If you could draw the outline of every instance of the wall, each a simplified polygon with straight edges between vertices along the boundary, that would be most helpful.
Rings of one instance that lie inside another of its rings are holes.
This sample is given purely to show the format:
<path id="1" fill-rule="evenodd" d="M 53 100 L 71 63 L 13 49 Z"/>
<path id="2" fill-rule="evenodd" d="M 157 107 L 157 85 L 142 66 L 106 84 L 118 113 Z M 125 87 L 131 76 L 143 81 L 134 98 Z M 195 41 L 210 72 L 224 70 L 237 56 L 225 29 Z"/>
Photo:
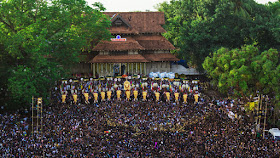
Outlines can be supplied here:
<path id="1" fill-rule="evenodd" d="M 170 63 L 169 61 L 165 61 L 163 62 L 153 62 L 147 63 L 147 66 L 146 69 L 148 75 L 150 72 L 170 72 Z"/>

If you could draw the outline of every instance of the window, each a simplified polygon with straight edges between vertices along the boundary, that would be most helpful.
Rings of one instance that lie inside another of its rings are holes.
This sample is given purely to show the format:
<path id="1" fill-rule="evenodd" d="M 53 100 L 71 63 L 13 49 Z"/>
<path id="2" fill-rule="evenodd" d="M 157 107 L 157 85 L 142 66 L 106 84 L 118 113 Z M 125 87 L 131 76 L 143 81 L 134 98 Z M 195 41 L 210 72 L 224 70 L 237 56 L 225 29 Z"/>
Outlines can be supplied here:
<path id="1" fill-rule="evenodd" d="M 121 26 L 122 25 L 122 21 L 119 19 L 117 20 L 116 20 L 114 24 L 117 26 Z"/>

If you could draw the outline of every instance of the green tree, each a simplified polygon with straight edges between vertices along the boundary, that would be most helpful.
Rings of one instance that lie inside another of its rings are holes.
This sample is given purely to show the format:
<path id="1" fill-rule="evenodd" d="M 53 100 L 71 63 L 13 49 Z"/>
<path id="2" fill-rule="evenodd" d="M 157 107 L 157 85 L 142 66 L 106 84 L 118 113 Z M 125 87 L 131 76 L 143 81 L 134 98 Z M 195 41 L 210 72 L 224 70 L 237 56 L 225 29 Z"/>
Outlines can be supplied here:
<path id="1" fill-rule="evenodd" d="M 183 1 L 171 0 L 169 3 L 165 2 L 158 4 L 157 9 L 162 12 L 164 12 L 165 16 L 166 25 L 164 25 L 165 29 L 168 30 L 164 35 L 175 47 L 178 47 L 179 45 L 180 39 L 179 39 L 181 35 L 180 35 L 183 23 L 191 16 L 191 12 L 193 5 L 191 1 Z M 189 4 L 184 4 L 184 3 L 188 3 Z"/>
<path id="2" fill-rule="evenodd" d="M 99 3 L 92 7 L 88 6 L 85 0 L 54 0 L 50 1 L 42 0 L 24 0 L 20 1 L 6 0 L 0 0 L 0 57 L 1 63 L 0 65 L 2 82 L 1 80 L 2 93 L 8 94 L 8 98 L 18 105 L 25 105 L 31 102 L 31 95 L 47 98 L 50 88 L 54 85 L 55 81 L 67 74 L 70 66 L 79 61 L 78 57 L 81 53 L 81 50 L 86 51 L 93 47 L 93 44 L 103 39 L 109 39 L 110 33 L 108 29 L 110 25 L 109 18 L 100 12 L 105 8 Z"/>
<path id="3" fill-rule="evenodd" d="M 266 50 L 270 48 L 274 48 L 279 49 L 279 21 L 274 18 L 273 17 L 271 12 L 267 6 L 261 4 L 257 4 L 254 0 L 248 0 L 246 1 L 240 0 L 173 0 L 168 3 L 163 3 L 158 6 L 158 11 L 165 11 L 166 21 L 166 25 L 164 26 L 167 31 L 168 32 L 163 35 L 174 44 L 178 48 L 180 57 L 188 61 L 189 65 L 197 68 L 203 72 L 202 64 L 204 60 L 210 53 L 215 51 L 222 47 L 225 47 L 231 49 L 240 47 L 245 44 L 257 44 L 261 50 Z"/>
<path id="4" fill-rule="evenodd" d="M 269 1 L 268 6 L 271 11 L 273 15 L 279 18 L 280 18 L 280 0 L 277 0 L 279 1 L 272 3 L 270 2 Z"/>
<path id="5" fill-rule="evenodd" d="M 233 90 L 236 97 L 242 97 L 246 101 L 251 101 L 254 96 L 255 98 L 257 91 L 258 93 L 268 95 L 273 98 L 274 96 L 279 102 L 280 90 L 280 57 L 279 52 L 275 49 L 270 49 L 266 51 L 261 52 L 257 47 L 250 45 L 242 47 L 241 49 L 233 49 L 221 48 L 205 59 L 203 66 L 209 76 L 212 80 L 213 84 L 217 85 L 220 91 L 224 93 L 228 92 Z"/>
<path id="6" fill-rule="evenodd" d="M 235 14 L 241 17 L 246 18 L 251 18 L 252 8 L 250 4 L 247 2 L 251 2 L 250 1 L 240 0 L 231 0 L 230 2 L 232 6 L 234 13 Z"/>
<path id="7" fill-rule="evenodd" d="M 270 26 L 270 29 L 274 38 L 275 38 L 275 40 L 279 42 L 280 40 L 280 24 L 279 26 L 280 20 L 280 1 L 278 0 L 278 1 L 273 3 L 269 3 L 268 6 L 267 6 L 271 13 L 271 21 L 267 23 L 267 26 Z M 277 47 L 279 50 L 279 44 L 278 42 L 278 47 Z"/>

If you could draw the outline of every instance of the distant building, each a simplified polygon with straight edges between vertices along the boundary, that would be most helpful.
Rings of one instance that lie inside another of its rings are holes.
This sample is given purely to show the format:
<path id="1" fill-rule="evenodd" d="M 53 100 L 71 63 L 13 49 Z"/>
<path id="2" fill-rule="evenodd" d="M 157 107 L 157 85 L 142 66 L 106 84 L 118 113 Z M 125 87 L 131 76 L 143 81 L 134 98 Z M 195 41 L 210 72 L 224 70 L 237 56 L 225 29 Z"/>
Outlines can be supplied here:
<path id="1" fill-rule="evenodd" d="M 147 74 L 151 72 L 170 72 L 171 68 L 171 62 L 180 60 L 170 53 L 170 50 L 174 50 L 176 48 L 165 38 L 161 34 L 167 31 L 161 26 L 165 24 L 164 13 L 162 12 L 120 12 L 116 13 L 112 12 L 106 12 L 104 13 L 110 17 L 112 24 L 110 31 L 114 37 L 109 41 L 101 41 L 92 50 L 96 55 L 88 62 L 92 65 L 85 66 L 84 71 L 91 71 L 94 76 L 99 75 L 99 76 L 131 74 Z"/>

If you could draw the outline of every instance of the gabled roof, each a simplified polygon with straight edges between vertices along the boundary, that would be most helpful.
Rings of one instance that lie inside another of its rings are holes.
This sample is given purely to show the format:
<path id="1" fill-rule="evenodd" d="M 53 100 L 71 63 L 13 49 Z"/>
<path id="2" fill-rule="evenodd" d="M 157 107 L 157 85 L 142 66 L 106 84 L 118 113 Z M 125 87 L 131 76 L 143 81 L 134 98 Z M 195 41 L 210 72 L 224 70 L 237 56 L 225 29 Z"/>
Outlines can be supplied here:
<path id="1" fill-rule="evenodd" d="M 128 37 L 127 36 L 127 41 L 118 42 L 112 41 L 102 41 L 97 44 L 93 49 L 93 51 L 117 51 L 136 50 L 174 50 L 175 48 L 167 39 L 160 35 L 152 35 L 146 36 L 138 35 L 140 36 Z"/>
<path id="2" fill-rule="evenodd" d="M 138 40 L 139 44 L 145 48 L 145 50 L 174 50 L 175 48 L 169 41 L 165 40 L 160 41 L 154 40 L 139 40 L 139 42 Z"/>
<path id="3" fill-rule="evenodd" d="M 164 13 L 162 12 L 105 12 L 103 13 L 107 15 L 110 17 L 112 22 L 118 17 L 120 18 L 121 17 L 124 22 L 131 26 L 131 27 L 127 29 L 132 31 L 130 32 L 136 34 L 141 33 L 162 33 L 166 32 L 164 28 L 161 26 L 165 24 Z M 116 33 L 118 28 L 119 27 L 111 27 L 110 30 L 112 34 Z"/>
<path id="4" fill-rule="evenodd" d="M 173 55 L 174 54 L 168 53 L 157 53 L 155 54 L 137 54 L 119 55 L 98 55 L 94 57 L 91 61 L 88 62 L 93 63 L 122 63 L 139 62 L 143 62 L 160 61 L 178 61 L 180 60 Z"/>
<path id="5" fill-rule="evenodd" d="M 128 37 L 126 41 L 102 41 L 97 44 L 93 49 L 93 51 L 121 51 L 138 50 L 144 50 L 145 48 L 140 45 L 137 41 L 132 38 Z"/>
<path id="6" fill-rule="evenodd" d="M 118 14 L 116 15 L 114 15 L 111 19 L 112 24 L 113 23 L 117 20 L 119 19 L 120 20 L 128 27 L 131 27 L 129 23 L 125 20 Z"/>
<path id="7" fill-rule="evenodd" d="M 175 48 L 166 38 L 160 35 L 157 35 L 153 36 L 141 36 L 135 37 L 135 40 L 138 41 L 139 44 L 145 48 L 145 50 L 174 50 Z"/>
<path id="8" fill-rule="evenodd" d="M 168 40 L 161 35 L 161 33 L 166 32 L 161 25 L 165 24 L 164 13 L 162 12 L 105 12 L 104 14 L 108 15 L 114 25 L 111 26 L 110 30 L 111 34 L 116 35 L 122 35 L 128 39 L 122 42 L 112 41 L 102 41 L 97 44 L 93 49 L 93 51 L 121 51 L 138 50 L 136 51 L 145 50 L 174 50 L 175 48 Z M 116 26 L 114 22 L 118 23 Z"/>
<path id="9" fill-rule="evenodd" d="M 91 63 L 123 63 L 140 62 L 149 62 L 149 61 L 145 59 L 142 55 L 138 54 L 132 54 L 128 55 L 98 55 L 93 58 L 90 62 Z"/>
<path id="10" fill-rule="evenodd" d="M 122 34 L 139 34 L 139 33 L 136 29 L 132 28 L 129 28 L 125 26 L 121 26 L 117 27 L 111 27 L 110 30 L 111 34 L 117 35 Z"/>

